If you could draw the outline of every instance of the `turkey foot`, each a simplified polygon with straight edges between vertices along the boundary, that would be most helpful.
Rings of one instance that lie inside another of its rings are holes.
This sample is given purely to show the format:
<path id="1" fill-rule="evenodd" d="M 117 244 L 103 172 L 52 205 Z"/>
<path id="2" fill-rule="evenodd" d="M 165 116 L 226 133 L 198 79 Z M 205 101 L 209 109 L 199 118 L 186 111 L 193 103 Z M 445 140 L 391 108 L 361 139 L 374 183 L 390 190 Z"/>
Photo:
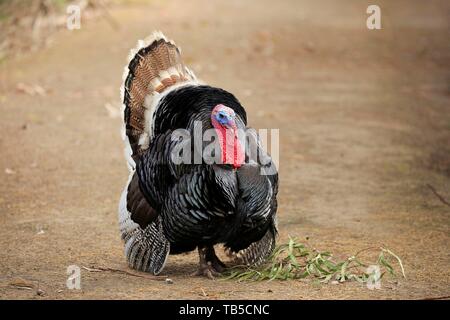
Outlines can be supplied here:
<path id="1" fill-rule="evenodd" d="M 224 263 L 220 261 L 220 260 L 216 255 L 213 246 L 198 248 L 199 256 L 199 269 L 192 275 L 199 276 L 205 276 L 210 279 L 214 279 L 215 276 L 219 276 L 225 269 L 226 267 Z"/>

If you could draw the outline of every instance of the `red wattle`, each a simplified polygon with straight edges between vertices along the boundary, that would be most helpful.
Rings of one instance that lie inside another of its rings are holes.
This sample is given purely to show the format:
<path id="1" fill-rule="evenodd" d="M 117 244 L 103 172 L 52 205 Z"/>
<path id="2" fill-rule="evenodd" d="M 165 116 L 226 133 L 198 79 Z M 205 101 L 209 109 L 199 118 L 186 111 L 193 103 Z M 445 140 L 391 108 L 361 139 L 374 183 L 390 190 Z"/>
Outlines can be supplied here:
<path id="1" fill-rule="evenodd" d="M 215 127 L 218 137 L 220 145 L 221 151 L 221 160 L 223 164 L 231 164 L 234 168 L 238 168 L 244 163 L 245 159 L 242 146 L 241 145 L 237 135 L 236 128 L 226 128 L 217 123 L 218 122 L 213 121 L 213 126 Z"/>

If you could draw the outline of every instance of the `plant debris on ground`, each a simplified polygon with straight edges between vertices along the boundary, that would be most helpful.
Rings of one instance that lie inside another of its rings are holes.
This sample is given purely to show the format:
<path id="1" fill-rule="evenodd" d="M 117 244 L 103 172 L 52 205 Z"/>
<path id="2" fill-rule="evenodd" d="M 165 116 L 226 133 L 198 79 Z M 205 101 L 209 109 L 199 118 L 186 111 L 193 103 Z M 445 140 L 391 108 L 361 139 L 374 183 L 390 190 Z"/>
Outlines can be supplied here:
<path id="1" fill-rule="evenodd" d="M 400 268 L 402 276 L 406 278 L 403 265 L 401 260 L 397 255 L 387 248 L 383 247 L 372 247 L 364 249 L 354 255 L 342 260 L 336 260 L 330 252 L 322 252 L 298 242 L 296 238 L 290 237 L 288 243 L 278 245 L 265 264 L 257 268 L 238 266 L 233 267 L 224 275 L 224 279 L 232 279 L 240 281 L 249 281 L 303 279 L 310 278 L 325 283 L 332 281 L 342 282 L 351 281 L 356 281 L 362 283 L 366 283 L 370 281 L 374 283 L 387 273 L 395 277 L 396 274 L 393 263 L 397 263 Z M 371 263 L 363 262 L 360 257 L 363 252 L 367 253 L 368 251 L 377 252 L 378 256 L 377 260 Z"/>

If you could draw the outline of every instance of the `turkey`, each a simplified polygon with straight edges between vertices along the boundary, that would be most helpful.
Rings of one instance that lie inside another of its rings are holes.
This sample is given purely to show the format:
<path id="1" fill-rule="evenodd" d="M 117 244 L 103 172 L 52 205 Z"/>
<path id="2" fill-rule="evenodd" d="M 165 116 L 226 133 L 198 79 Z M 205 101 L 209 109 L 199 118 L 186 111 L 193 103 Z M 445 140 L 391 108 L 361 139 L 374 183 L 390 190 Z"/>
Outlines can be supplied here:
<path id="1" fill-rule="evenodd" d="M 247 127 L 247 118 L 245 110 L 234 95 L 222 89 L 202 84 L 183 63 L 179 48 L 160 32 L 154 32 L 151 36 L 138 42 L 137 48 L 131 51 L 128 64 L 125 68 L 121 93 L 123 101 L 123 136 L 125 143 L 125 153 L 129 170 L 129 179 L 122 193 L 119 206 L 119 227 L 125 246 L 125 255 L 130 268 L 158 275 L 163 269 L 169 254 L 178 254 L 198 249 L 200 264 L 196 274 L 213 278 L 225 270 L 225 265 L 216 255 L 214 246 L 219 243 L 238 261 L 243 264 L 256 266 L 264 262 L 274 249 L 277 231 L 276 222 L 278 175 L 269 155 L 262 150 L 258 137 L 253 130 Z M 194 136 L 199 129 L 201 140 L 206 132 L 213 132 L 212 138 L 208 141 L 187 140 L 178 135 L 180 131 Z M 176 162 L 174 155 L 181 155 L 190 161 Z M 204 157 L 209 144 L 211 158 Z M 256 146 L 256 152 L 251 151 L 251 145 Z"/>

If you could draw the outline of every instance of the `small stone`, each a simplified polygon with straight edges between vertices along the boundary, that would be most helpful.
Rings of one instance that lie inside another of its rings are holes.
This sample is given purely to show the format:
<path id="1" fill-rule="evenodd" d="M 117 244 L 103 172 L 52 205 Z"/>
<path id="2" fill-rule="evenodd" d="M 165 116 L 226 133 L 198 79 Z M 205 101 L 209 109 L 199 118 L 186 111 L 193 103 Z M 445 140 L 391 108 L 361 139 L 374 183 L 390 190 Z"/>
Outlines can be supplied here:
<path id="1" fill-rule="evenodd" d="M 11 175 L 15 174 L 16 172 L 13 170 L 9 168 L 6 168 L 5 171 L 6 174 Z"/>
<path id="2" fill-rule="evenodd" d="M 38 296 L 42 296 L 46 294 L 45 293 L 42 289 L 38 289 L 36 293 L 37 293 Z"/>
<path id="3" fill-rule="evenodd" d="M 165 281 L 167 284 L 173 284 L 173 280 L 169 278 L 166 278 Z"/>

